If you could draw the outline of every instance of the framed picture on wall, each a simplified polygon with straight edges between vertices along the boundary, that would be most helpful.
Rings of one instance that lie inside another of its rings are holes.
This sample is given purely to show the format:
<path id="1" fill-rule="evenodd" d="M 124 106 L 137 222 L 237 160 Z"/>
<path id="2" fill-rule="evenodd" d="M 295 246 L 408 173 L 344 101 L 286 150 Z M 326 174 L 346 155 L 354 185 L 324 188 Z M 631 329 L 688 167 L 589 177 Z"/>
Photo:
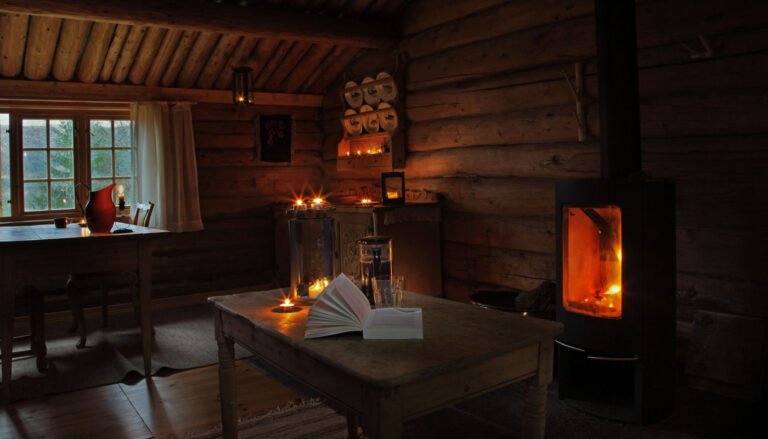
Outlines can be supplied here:
<path id="1" fill-rule="evenodd" d="M 260 115 L 259 122 L 259 160 L 265 162 L 281 162 L 290 163 L 292 155 L 292 115 Z"/>

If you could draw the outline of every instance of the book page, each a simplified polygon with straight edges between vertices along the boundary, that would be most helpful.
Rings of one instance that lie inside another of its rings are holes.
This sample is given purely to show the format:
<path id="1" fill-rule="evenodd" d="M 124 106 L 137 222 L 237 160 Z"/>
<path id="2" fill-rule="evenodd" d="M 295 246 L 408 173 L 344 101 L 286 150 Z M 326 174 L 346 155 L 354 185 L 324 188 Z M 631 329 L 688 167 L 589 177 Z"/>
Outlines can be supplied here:
<path id="1" fill-rule="evenodd" d="M 305 334 L 305 338 L 316 338 L 348 332 L 363 331 L 363 324 L 366 320 L 370 311 L 370 306 L 366 297 L 345 275 L 341 274 L 329 284 L 317 298 L 309 312 Z"/>
<path id="2" fill-rule="evenodd" d="M 363 335 L 365 339 L 423 339 L 422 309 L 418 308 L 380 308 L 370 311 L 363 328 Z"/>
<path id="3" fill-rule="evenodd" d="M 366 321 L 368 314 L 371 310 L 368 300 L 362 292 L 346 275 L 342 273 L 328 286 L 328 291 L 333 284 L 335 290 L 342 296 L 344 301 L 348 308 L 354 313 L 362 328 L 362 324 Z"/>

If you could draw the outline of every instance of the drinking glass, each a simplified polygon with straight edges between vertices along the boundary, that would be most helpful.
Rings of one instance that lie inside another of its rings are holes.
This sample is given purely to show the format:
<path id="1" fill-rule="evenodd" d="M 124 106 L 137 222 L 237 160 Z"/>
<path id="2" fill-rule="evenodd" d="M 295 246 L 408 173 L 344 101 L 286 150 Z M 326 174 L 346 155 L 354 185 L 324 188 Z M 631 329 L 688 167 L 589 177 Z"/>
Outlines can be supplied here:
<path id="1" fill-rule="evenodd" d="M 383 277 L 373 279 L 373 291 L 374 303 L 377 308 L 392 307 L 403 307 L 403 293 L 405 280 L 403 275 L 394 275 L 389 278 Z"/>
<path id="2" fill-rule="evenodd" d="M 405 280 L 405 276 L 401 275 L 393 275 L 391 278 L 392 302 L 394 307 L 398 307 L 399 308 L 404 307 L 404 298 Z"/>

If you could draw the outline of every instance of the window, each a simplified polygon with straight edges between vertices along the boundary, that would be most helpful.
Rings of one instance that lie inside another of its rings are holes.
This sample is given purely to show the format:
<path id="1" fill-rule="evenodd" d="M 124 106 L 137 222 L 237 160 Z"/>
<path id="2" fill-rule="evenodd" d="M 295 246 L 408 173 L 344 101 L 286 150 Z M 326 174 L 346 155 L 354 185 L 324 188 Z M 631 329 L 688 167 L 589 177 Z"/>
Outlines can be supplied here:
<path id="1" fill-rule="evenodd" d="M 0 218 L 7 220 L 46 218 L 61 216 L 79 216 L 75 193 L 77 189 L 81 196 L 88 197 L 85 188 L 78 189 L 78 182 L 97 190 L 113 183 L 124 185 L 126 194 L 131 198 L 134 181 L 132 149 L 132 125 L 124 112 L 90 113 L 84 111 L 70 112 L 34 110 L 0 112 Z"/>
<path id="2" fill-rule="evenodd" d="M 90 165 L 91 189 L 97 190 L 111 183 L 125 186 L 125 193 L 132 193 L 133 181 L 132 150 L 132 126 L 129 120 L 90 120 Z"/>
<path id="3" fill-rule="evenodd" d="M 75 182 L 74 137 L 74 123 L 72 119 L 67 120 L 41 119 L 22 119 L 22 151 L 24 212 L 34 212 L 64 210 L 71 210 L 75 208 L 74 192 Z"/>

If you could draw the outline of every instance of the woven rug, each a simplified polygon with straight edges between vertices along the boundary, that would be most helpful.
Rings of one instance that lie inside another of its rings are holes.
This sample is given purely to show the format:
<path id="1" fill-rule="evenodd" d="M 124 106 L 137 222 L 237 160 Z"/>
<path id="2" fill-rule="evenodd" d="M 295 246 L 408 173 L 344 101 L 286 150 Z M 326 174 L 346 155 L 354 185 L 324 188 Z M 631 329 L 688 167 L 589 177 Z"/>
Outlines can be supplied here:
<path id="1" fill-rule="evenodd" d="M 70 322 L 66 320 L 47 326 L 48 370 L 44 373 L 37 372 L 35 358 L 16 359 L 13 363 L 13 393 L 28 398 L 61 393 L 117 382 L 136 382 L 144 376 L 141 335 L 132 313 L 110 315 L 109 327 L 102 328 L 98 319 L 88 320 L 89 333 L 87 347 L 83 349 L 76 349 L 77 335 L 68 333 Z M 153 314 L 156 333 L 153 342 L 152 374 L 163 373 L 200 367 L 216 363 L 218 359 L 214 332 L 213 313 L 210 305 L 205 304 L 164 310 Z M 243 358 L 248 353 L 238 347 L 236 354 L 237 358 Z"/>
<path id="2" fill-rule="evenodd" d="M 274 409 L 268 413 L 257 417 L 238 419 L 238 439 L 347 439 L 347 433 L 346 418 L 338 414 L 319 400 L 313 399 L 306 401 L 302 400 Z M 188 435 L 185 439 L 216 439 L 221 437 L 221 425 L 212 429 Z"/>

